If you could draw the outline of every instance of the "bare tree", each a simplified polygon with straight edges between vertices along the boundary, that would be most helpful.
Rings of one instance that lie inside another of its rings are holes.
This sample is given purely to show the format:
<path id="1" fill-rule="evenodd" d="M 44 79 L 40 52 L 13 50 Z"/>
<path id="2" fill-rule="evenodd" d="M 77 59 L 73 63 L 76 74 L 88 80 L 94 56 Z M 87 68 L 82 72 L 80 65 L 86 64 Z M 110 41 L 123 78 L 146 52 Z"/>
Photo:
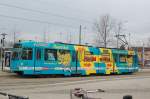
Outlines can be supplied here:
<path id="1" fill-rule="evenodd" d="M 103 44 L 103 47 L 107 47 L 108 43 L 111 41 L 110 36 L 111 38 L 110 34 L 112 31 L 114 27 L 114 22 L 110 15 L 107 14 L 102 16 L 98 19 L 100 20 L 97 20 L 94 24 L 94 29 L 95 29 L 97 33 L 95 41 L 96 41 L 96 45 L 98 46 L 102 46 Z"/>

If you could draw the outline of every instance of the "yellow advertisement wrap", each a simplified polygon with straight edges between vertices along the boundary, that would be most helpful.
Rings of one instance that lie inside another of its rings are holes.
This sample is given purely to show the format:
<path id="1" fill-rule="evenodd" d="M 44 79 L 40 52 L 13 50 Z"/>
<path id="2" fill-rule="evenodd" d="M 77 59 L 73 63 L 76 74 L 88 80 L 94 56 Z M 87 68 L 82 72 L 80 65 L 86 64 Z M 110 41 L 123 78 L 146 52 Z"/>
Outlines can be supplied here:
<path id="1" fill-rule="evenodd" d="M 65 66 L 69 66 L 70 65 L 71 57 L 70 53 L 68 51 L 68 53 L 64 51 L 65 52 L 58 52 L 58 60 L 59 64 L 63 64 Z"/>
<path id="2" fill-rule="evenodd" d="M 96 61 L 96 56 L 95 55 L 91 55 L 90 50 L 89 52 L 88 47 L 80 46 L 76 46 L 75 50 L 76 49 L 78 53 L 78 60 L 80 61 L 79 64 L 80 62 L 80 67 L 84 69 L 85 69 L 86 73 L 86 75 L 90 75 L 92 72 L 92 74 L 96 74 L 96 70 L 94 65 L 94 61 Z"/>
<path id="3" fill-rule="evenodd" d="M 112 55 L 112 50 L 111 49 L 101 48 L 100 49 L 100 50 L 102 54 L 100 58 L 101 59 L 100 62 L 104 62 L 106 66 L 106 74 L 117 73 L 118 73 L 118 71 L 115 61 L 114 63 L 113 53 Z"/>

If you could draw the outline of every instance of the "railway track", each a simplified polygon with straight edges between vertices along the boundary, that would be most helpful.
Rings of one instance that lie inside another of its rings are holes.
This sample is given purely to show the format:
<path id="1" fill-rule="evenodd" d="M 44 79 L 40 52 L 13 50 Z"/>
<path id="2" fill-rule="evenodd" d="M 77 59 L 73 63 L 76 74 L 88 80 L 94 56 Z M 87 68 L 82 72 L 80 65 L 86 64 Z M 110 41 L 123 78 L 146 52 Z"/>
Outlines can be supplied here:
<path id="1" fill-rule="evenodd" d="M 25 77 L 27 78 L 21 77 L 17 77 L 16 75 L 16 78 L 5 78 L 1 79 L 0 86 L 6 86 L 4 85 L 8 86 L 21 85 L 36 84 L 42 84 L 57 83 L 70 81 L 74 81 L 87 80 L 103 79 L 108 79 L 119 78 L 134 77 L 139 76 L 137 77 L 146 76 L 150 76 L 150 73 L 148 72 L 144 73 L 137 73 L 130 75 L 113 75 L 105 76 L 107 75 L 103 76 L 94 76 L 78 77 L 61 77 L 53 78 L 55 77 L 49 78 L 29 78 Z"/>
<path id="2" fill-rule="evenodd" d="M 105 79 L 109 79 L 127 77 L 134 77 L 137 75 L 111 75 L 109 76 L 94 76 L 80 77 L 71 77 L 65 78 L 67 77 L 55 78 L 31 78 L 33 79 L 29 78 L 17 78 L 8 80 L 8 82 L 0 82 L 0 86 L 15 86 L 24 85 L 37 84 L 35 85 L 40 84 L 47 84 L 52 83 L 50 84 L 63 82 L 74 81 L 88 80 L 90 79 L 94 80 L 98 79 L 96 80 L 100 79 L 98 80 Z"/>
<path id="3" fill-rule="evenodd" d="M 63 86 L 61 85 L 65 86 L 73 84 L 75 85 L 76 84 L 82 83 L 97 82 L 106 81 L 121 80 L 135 79 L 139 79 L 150 78 L 150 75 L 138 75 L 140 76 L 134 75 L 118 75 L 120 76 L 116 75 L 118 76 L 101 76 L 101 78 L 99 77 L 95 77 L 94 78 L 95 79 L 90 80 L 90 78 L 92 78 L 94 77 L 80 77 L 62 78 L 59 78 L 54 81 L 48 80 L 44 81 L 32 82 L 22 82 L 10 83 L 12 82 L 4 83 L 0 83 L 0 91 L 14 90 L 27 89 L 35 88 L 46 87 L 50 86 L 52 87 L 59 86 Z M 60 79 L 64 79 L 63 81 L 59 81 Z M 87 79 L 85 78 L 89 78 Z"/>
<path id="4" fill-rule="evenodd" d="M 66 82 L 75 81 L 88 80 L 92 80 L 99 79 L 97 80 L 106 79 L 110 79 L 119 78 L 134 77 L 139 76 L 137 77 L 146 76 L 150 76 L 150 72 L 142 73 L 144 72 L 140 73 L 141 72 L 130 75 L 113 75 L 105 76 L 107 75 L 103 76 L 94 76 L 78 77 L 61 77 L 53 78 L 55 77 L 45 78 L 33 78 L 29 77 L 31 78 L 26 77 L 14 76 L 10 77 L 12 76 L 5 78 L 0 78 L 0 87 L 3 86 L 19 86 L 26 85 L 30 85 L 34 84 L 32 85 L 45 84 L 50 84 L 57 83 Z"/>

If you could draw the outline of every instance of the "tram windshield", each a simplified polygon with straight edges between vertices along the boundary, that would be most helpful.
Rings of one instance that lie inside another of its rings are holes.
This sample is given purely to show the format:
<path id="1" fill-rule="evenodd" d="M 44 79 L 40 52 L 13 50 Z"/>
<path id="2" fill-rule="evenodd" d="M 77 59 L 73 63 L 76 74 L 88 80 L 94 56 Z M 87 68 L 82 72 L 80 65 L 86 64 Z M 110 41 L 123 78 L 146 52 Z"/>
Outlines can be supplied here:
<path id="1" fill-rule="evenodd" d="M 21 48 L 23 46 L 20 44 L 14 44 L 13 48 Z"/>
<path id="2" fill-rule="evenodd" d="M 19 58 L 19 51 L 13 51 L 12 56 L 12 60 L 18 60 Z"/>
<path id="3" fill-rule="evenodd" d="M 32 60 L 32 52 L 33 54 L 32 48 L 23 48 L 22 50 L 21 59 L 24 60 Z"/>
<path id="4" fill-rule="evenodd" d="M 14 48 L 12 52 L 12 60 L 32 60 L 32 56 L 33 52 L 32 48 Z"/>
<path id="5" fill-rule="evenodd" d="M 12 51 L 12 60 L 19 60 L 21 55 L 21 48 L 13 48 Z"/>

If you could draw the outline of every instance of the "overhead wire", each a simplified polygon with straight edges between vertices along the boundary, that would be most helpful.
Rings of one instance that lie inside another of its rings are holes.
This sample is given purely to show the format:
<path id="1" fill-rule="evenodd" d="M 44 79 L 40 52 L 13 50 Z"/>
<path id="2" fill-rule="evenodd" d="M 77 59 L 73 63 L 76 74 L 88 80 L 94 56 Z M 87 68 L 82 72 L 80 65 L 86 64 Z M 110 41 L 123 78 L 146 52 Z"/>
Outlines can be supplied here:
<path id="1" fill-rule="evenodd" d="M 71 25 L 62 24 L 58 23 L 54 23 L 46 21 L 40 20 L 30 19 L 21 17 L 11 16 L 0 14 L 0 17 L 12 19 L 21 20 L 32 22 L 33 22 L 41 23 L 54 25 L 59 26 L 66 27 L 75 28 L 79 28 Z"/>
<path id="2" fill-rule="evenodd" d="M 84 10 L 84 12 L 82 9 L 76 8 L 71 7 L 73 6 L 67 5 L 62 5 L 62 3 L 58 2 L 60 3 L 56 2 L 58 3 L 54 2 L 56 3 L 53 2 L 53 4 L 49 2 L 51 1 L 49 0 L 44 0 L 46 1 L 42 0 L 39 0 L 37 1 L 41 4 L 42 2 L 45 6 L 46 3 L 47 5 L 52 4 L 52 6 L 59 6 L 60 7 L 59 3 L 60 5 L 61 3 L 61 8 L 69 9 L 70 10 L 75 13 L 81 13 L 79 14 L 83 13 L 82 14 L 84 13 L 85 15 L 85 11 L 87 14 L 87 11 Z M 30 1 L 34 1 L 34 2 L 38 0 L 35 0 L 28 0 Z M 92 19 L 94 18 L 92 18 L 88 16 L 88 18 Z M 88 21 L 88 20 L 87 19 L 87 21 Z"/>
<path id="3" fill-rule="evenodd" d="M 62 15 L 56 14 L 49 12 L 37 10 L 32 9 L 28 8 L 21 7 L 14 5 L 7 4 L 3 3 L 0 3 L 0 6 L 11 7 L 11 8 L 15 8 L 27 11 L 32 12 L 34 12 L 47 15 L 47 14 L 53 16 L 65 19 L 75 21 L 80 21 L 88 23 L 92 23 L 93 25 L 93 22 L 86 20 L 73 17 L 67 17 Z"/>

